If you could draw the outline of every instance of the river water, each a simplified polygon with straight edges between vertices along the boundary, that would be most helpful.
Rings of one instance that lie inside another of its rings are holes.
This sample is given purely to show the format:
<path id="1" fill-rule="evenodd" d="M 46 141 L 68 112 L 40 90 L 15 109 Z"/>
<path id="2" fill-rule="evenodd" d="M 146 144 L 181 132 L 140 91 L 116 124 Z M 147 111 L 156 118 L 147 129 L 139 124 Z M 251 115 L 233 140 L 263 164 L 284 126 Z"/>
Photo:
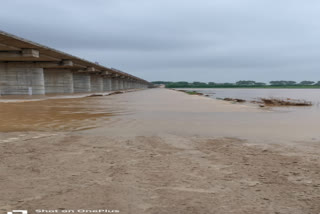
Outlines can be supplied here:
<path id="1" fill-rule="evenodd" d="M 114 100 L 118 96 L 98 97 L 77 97 L 71 98 L 67 96 L 56 99 L 46 99 L 43 97 L 36 96 L 23 99 L 18 99 L 15 97 L 12 99 L 3 99 L 0 103 L 0 132 L 25 131 L 76 131 L 95 128 L 102 122 L 106 122 L 114 118 L 114 117 L 129 113 L 122 100 Z"/>
<path id="2" fill-rule="evenodd" d="M 320 95 L 320 90 L 282 90 L 276 89 L 270 90 L 260 89 L 256 90 L 248 89 L 195 89 L 203 93 L 208 94 L 213 98 L 189 95 L 181 92 L 165 89 L 151 89 L 110 96 L 93 97 L 66 99 L 52 99 L 37 101 L 26 100 L 26 102 L 0 102 L 0 137 L 2 132 L 23 132 L 27 131 L 60 132 L 81 131 L 87 135 L 120 136 L 130 135 L 135 136 L 154 136 L 167 134 L 171 135 L 194 136 L 221 137 L 225 136 L 248 139 L 252 139 L 256 142 L 261 141 L 279 142 L 306 141 L 320 141 L 320 110 L 318 106 L 312 107 L 278 108 L 260 108 L 256 105 L 238 104 L 220 100 L 212 99 L 218 97 L 230 97 L 248 99 L 252 99 L 256 97 L 287 97 L 308 100 L 318 104 Z"/>
<path id="3" fill-rule="evenodd" d="M 209 89 L 189 88 L 181 90 L 190 90 L 199 92 L 208 95 L 212 98 L 218 99 L 221 98 L 234 98 L 243 99 L 249 101 L 257 100 L 259 98 L 275 98 L 286 99 L 286 98 L 302 100 L 309 101 L 313 103 L 313 108 L 320 108 L 320 89 L 241 89 L 243 88 L 237 89 L 217 89 L 219 88 Z"/>

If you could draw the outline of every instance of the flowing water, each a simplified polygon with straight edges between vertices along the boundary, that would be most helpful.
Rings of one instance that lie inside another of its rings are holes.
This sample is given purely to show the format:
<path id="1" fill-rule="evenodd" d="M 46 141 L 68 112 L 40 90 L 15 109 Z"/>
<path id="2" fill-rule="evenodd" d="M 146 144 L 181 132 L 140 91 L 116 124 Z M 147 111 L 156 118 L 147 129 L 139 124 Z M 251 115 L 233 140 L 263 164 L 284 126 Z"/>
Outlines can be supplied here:
<path id="1" fill-rule="evenodd" d="M 241 89 L 243 88 L 235 89 L 219 89 L 221 88 L 207 89 L 190 88 L 182 90 L 189 90 L 196 91 L 201 93 L 206 94 L 213 98 L 236 98 L 251 101 L 255 100 L 259 98 L 275 98 L 286 99 L 286 98 L 302 100 L 309 101 L 313 103 L 313 107 L 319 108 L 320 104 L 320 89 Z"/>
<path id="2" fill-rule="evenodd" d="M 274 89 L 270 90 L 258 89 L 195 89 L 203 93 L 209 94 L 212 98 L 190 95 L 176 91 L 164 89 L 151 89 L 110 96 L 91 97 L 68 99 L 50 99 L 38 101 L 22 100 L 11 102 L 0 102 L 0 132 L 16 132 L 29 131 L 58 132 L 80 131 L 85 134 L 108 136 L 112 135 L 123 136 L 129 135 L 136 136 L 156 136 L 162 134 L 190 136 L 226 137 L 232 137 L 248 139 L 253 139 L 257 142 L 262 141 L 278 142 L 283 141 L 320 141 L 320 112 L 318 107 L 276 108 L 260 108 L 254 105 L 236 104 L 220 100 L 211 99 L 217 97 L 229 97 L 251 99 L 258 97 L 287 97 L 311 101 L 315 103 L 319 102 L 320 90 L 309 89 L 305 90 L 284 90 Z"/>
<path id="3" fill-rule="evenodd" d="M 4 102 L 0 102 L 0 132 L 19 131 L 74 131 L 94 128 L 98 126 L 99 122 L 104 121 L 109 121 L 115 116 L 127 114 L 126 106 L 121 102 L 116 102 L 111 96 L 107 98 L 95 97 L 72 98 L 72 99 L 64 98 L 66 99 L 46 99 L 35 97 L 22 100 L 17 98 L 7 100 Z"/>

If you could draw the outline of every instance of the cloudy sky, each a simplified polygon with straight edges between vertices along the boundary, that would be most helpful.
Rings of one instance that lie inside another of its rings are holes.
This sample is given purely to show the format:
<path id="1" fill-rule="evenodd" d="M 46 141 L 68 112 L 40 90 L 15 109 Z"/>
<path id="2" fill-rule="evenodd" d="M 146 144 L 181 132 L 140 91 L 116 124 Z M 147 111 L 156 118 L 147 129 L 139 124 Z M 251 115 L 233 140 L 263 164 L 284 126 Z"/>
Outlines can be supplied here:
<path id="1" fill-rule="evenodd" d="M 232 82 L 239 80 L 253 80 L 266 82 L 272 80 L 320 80 L 320 0 L 314 0 L 164 0 L 56 0 L 52 1 L 36 0 L 2 0 L 0 10 L 0 29 L 5 31 L 66 52 L 107 66 L 116 68 L 151 81 L 158 80 L 179 81 L 177 80 L 196 81 Z"/>

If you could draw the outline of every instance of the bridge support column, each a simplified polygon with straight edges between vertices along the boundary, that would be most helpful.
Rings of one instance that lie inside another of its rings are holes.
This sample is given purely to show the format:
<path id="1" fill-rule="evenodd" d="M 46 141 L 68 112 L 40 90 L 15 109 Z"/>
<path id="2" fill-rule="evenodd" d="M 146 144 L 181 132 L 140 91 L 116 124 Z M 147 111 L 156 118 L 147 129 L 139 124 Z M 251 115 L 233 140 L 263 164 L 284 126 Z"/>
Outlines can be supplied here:
<path id="1" fill-rule="evenodd" d="M 116 84 L 116 89 L 114 90 L 121 90 L 121 86 L 120 79 L 119 78 L 115 78 Z"/>
<path id="2" fill-rule="evenodd" d="M 123 86 L 123 90 L 126 90 L 126 79 L 122 79 Z"/>
<path id="3" fill-rule="evenodd" d="M 45 94 L 43 68 L 25 68 L 15 67 L 11 65 L 4 63 L 0 63 L 0 94 L 7 95 L 34 95 Z"/>
<path id="4" fill-rule="evenodd" d="M 72 93 L 74 92 L 73 81 L 73 75 L 71 71 L 67 69 L 45 69 L 44 71 L 45 91 L 46 94 L 55 93 Z"/>
<path id="5" fill-rule="evenodd" d="M 74 92 L 77 93 L 84 93 L 91 92 L 91 80 L 90 74 L 86 73 L 73 73 L 73 80 Z"/>
<path id="6" fill-rule="evenodd" d="M 125 90 L 126 88 L 126 80 L 124 79 L 122 79 L 122 89 Z"/>
<path id="7" fill-rule="evenodd" d="M 117 80 L 119 81 L 119 90 L 123 90 L 124 88 L 124 80 L 122 79 Z"/>
<path id="8" fill-rule="evenodd" d="M 118 79 L 117 78 L 113 78 L 111 82 L 112 86 L 112 91 L 114 91 L 118 90 Z"/>
<path id="9" fill-rule="evenodd" d="M 104 77 L 103 80 L 103 91 L 112 91 L 112 81 L 114 80 L 109 77 Z"/>
<path id="10" fill-rule="evenodd" d="M 116 89 L 114 90 L 121 90 L 121 83 L 119 78 L 115 78 L 116 84 Z"/>
<path id="11" fill-rule="evenodd" d="M 99 75 L 95 74 L 91 74 L 90 76 L 91 92 L 102 92 L 103 90 L 103 78 Z"/>

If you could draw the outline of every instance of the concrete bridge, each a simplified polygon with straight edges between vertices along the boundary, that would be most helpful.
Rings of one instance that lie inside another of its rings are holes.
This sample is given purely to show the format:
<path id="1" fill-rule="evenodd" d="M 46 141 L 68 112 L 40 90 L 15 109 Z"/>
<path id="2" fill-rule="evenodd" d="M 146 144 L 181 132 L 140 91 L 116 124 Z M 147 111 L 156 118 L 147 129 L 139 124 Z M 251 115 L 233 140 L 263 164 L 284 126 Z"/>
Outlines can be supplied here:
<path id="1" fill-rule="evenodd" d="M 149 87 L 150 83 L 142 79 L 116 69 L 106 67 L 62 52 L 15 36 L 2 31 L 0 31 L 0 95 L 28 95 L 72 93 L 102 92 L 133 89 L 140 89 Z"/>

